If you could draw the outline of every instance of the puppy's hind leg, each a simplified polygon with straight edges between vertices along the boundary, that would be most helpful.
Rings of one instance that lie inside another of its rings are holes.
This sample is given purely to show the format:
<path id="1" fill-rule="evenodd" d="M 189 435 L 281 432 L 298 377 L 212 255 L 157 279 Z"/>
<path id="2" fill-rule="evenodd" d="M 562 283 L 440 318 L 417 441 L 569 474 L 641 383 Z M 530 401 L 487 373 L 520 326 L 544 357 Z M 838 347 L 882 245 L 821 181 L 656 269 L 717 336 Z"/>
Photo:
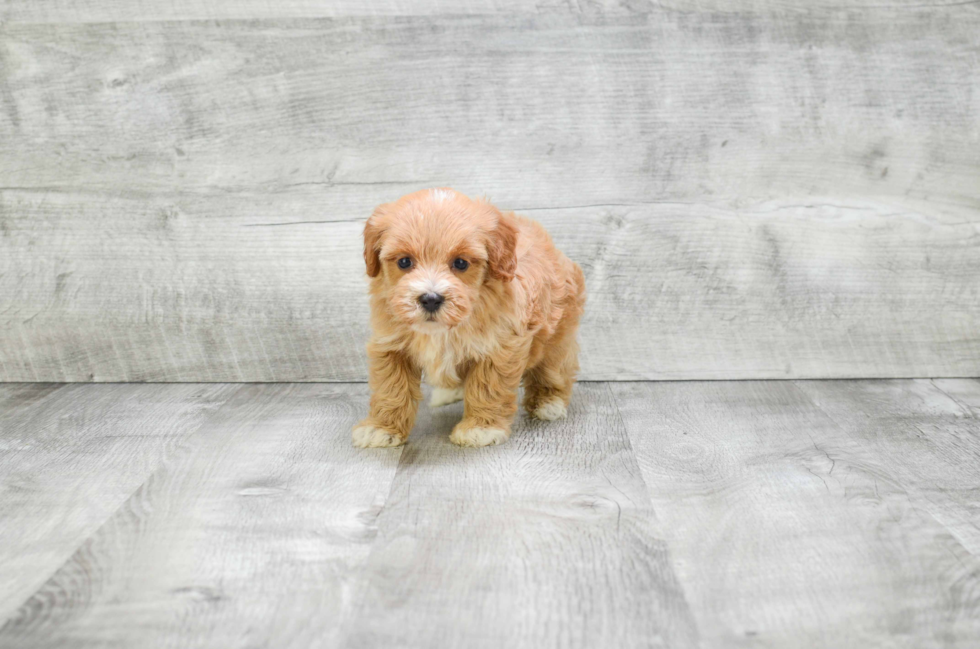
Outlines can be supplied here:
<path id="1" fill-rule="evenodd" d="M 540 420 L 550 421 L 565 417 L 572 392 L 578 367 L 577 355 L 578 347 L 573 334 L 557 344 L 551 345 L 539 364 L 524 374 L 525 395 L 523 405 L 528 414 Z"/>
<path id="2" fill-rule="evenodd" d="M 578 360 L 579 347 L 576 339 L 579 322 L 586 300 L 584 275 L 579 267 L 573 264 L 568 279 L 569 294 L 570 298 L 565 307 L 563 319 L 553 337 L 544 344 L 545 352 L 539 361 L 525 372 L 523 379 L 525 394 L 523 404 L 527 413 L 534 418 L 549 421 L 565 417 L 579 367 Z"/>
<path id="3" fill-rule="evenodd" d="M 548 341 L 544 355 L 534 367 L 526 371 L 523 378 L 525 393 L 523 403 L 526 412 L 531 416 L 541 420 L 550 421 L 565 417 L 578 370 L 577 317 L 568 320 L 556 339 Z"/>

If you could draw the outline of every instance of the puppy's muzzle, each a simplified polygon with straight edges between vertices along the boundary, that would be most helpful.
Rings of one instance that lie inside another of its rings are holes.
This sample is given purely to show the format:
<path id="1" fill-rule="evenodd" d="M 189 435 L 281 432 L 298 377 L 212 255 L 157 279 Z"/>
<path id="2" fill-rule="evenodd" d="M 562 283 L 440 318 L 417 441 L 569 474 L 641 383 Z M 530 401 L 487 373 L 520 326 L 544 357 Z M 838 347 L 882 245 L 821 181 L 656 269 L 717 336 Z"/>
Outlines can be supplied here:
<path id="1" fill-rule="evenodd" d="M 417 299 L 421 305 L 427 312 L 432 313 L 436 312 L 441 306 L 445 300 L 444 296 L 440 294 L 430 292 L 422 295 Z"/>

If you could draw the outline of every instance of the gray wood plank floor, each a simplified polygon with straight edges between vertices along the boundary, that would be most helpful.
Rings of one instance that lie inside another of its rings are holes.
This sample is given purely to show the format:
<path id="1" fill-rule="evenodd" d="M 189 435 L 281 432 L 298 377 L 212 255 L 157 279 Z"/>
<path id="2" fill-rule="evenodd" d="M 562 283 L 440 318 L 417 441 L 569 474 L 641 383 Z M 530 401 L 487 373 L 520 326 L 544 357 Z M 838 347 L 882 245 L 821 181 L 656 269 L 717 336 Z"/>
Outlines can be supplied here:
<path id="1" fill-rule="evenodd" d="M 365 410 L 368 390 L 363 384 L 0 385 L 0 647 L 932 647 L 976 647 L 980 641 L 980 380 L 802 381 L 798 382 L 582 383 L 567 420 L 548 424 L 520 420 L 508 445 L 480 450 L 461 450 L 448 443 L 448 431 L 462 412 L 459 404 L 434 411 L 424 407 L 410 442 L 405 448 L 362 452 L 349 445 L 349 428 Z"/>

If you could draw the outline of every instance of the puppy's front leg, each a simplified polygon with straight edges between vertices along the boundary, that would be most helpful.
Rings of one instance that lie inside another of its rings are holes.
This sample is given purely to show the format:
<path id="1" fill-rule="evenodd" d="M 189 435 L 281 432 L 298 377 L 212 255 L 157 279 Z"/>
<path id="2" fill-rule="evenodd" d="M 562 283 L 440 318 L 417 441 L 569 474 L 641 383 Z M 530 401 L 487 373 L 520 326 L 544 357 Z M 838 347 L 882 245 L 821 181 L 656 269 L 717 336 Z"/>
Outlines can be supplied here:
<path id="1" fill-rule="evenodd" d="M 511 423 L 517 410 L 517 391 L 526 361 L 526 350 L 513 350 L 502 352 L 476 363 L 466 377 L 464 388 L 464 417 L 454 428 L 450 436 L 451 441 L 459 446 L 478 447 L 500 444 L 507 440 L 511 431 Z"/>
<path id="2" fill-rule="evenodd" d="M 405 443 L 414 424 L 419 401 L 422 397 L 420 385 L 422 372 L 403 352 L 380 349 L 372 344 L 368 346 L 369 368 L 369 385 L 372 391 L 368 417 L 353 428 L 353 445 L 363 448 L 398 446 Z"/>

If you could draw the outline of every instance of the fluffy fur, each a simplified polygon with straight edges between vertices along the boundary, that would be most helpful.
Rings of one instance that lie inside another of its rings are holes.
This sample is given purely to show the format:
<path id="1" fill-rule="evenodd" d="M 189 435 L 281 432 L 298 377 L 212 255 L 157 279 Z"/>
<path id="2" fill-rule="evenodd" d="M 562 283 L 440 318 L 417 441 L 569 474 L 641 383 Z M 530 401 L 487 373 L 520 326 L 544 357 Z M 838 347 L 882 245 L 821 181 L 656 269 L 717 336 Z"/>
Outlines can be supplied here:
<path id="1" fill-rule="evenodd" d="M 367 348 L 372 392 L 369 416 L 353 429 L 353 443 L 360 447 L 395 446 L 407 441 L 422 395 L 419 384 L 423 376 L 435 389 L 431 405 L 441 405 L 464 399 L 464 416 L 451 433 L 450 440 L 462 446 L 484 446 L 506 442 L 517 407 L 517 390 L 523 379 L 526 411 L 541 420 L 564 417 L 578 370 L 576 332 L 586 299 L 583 271 L 556 249 L 544 228 L 533 220 L 502 212 L 487 202 L 477 201 L 445 188 L 416 192 L 377 208 L 364 228 L 364 257 L 370 281 L 372 336 Z M 438 293 L 446 299 L 438 310 L 429 314 L 418 300 L 425 293 Z M 467 262 L 465 271 L 453 266 L 456 258 Z M 400 258 L 412 262 L 409 268 L 398 267 Z"/>

